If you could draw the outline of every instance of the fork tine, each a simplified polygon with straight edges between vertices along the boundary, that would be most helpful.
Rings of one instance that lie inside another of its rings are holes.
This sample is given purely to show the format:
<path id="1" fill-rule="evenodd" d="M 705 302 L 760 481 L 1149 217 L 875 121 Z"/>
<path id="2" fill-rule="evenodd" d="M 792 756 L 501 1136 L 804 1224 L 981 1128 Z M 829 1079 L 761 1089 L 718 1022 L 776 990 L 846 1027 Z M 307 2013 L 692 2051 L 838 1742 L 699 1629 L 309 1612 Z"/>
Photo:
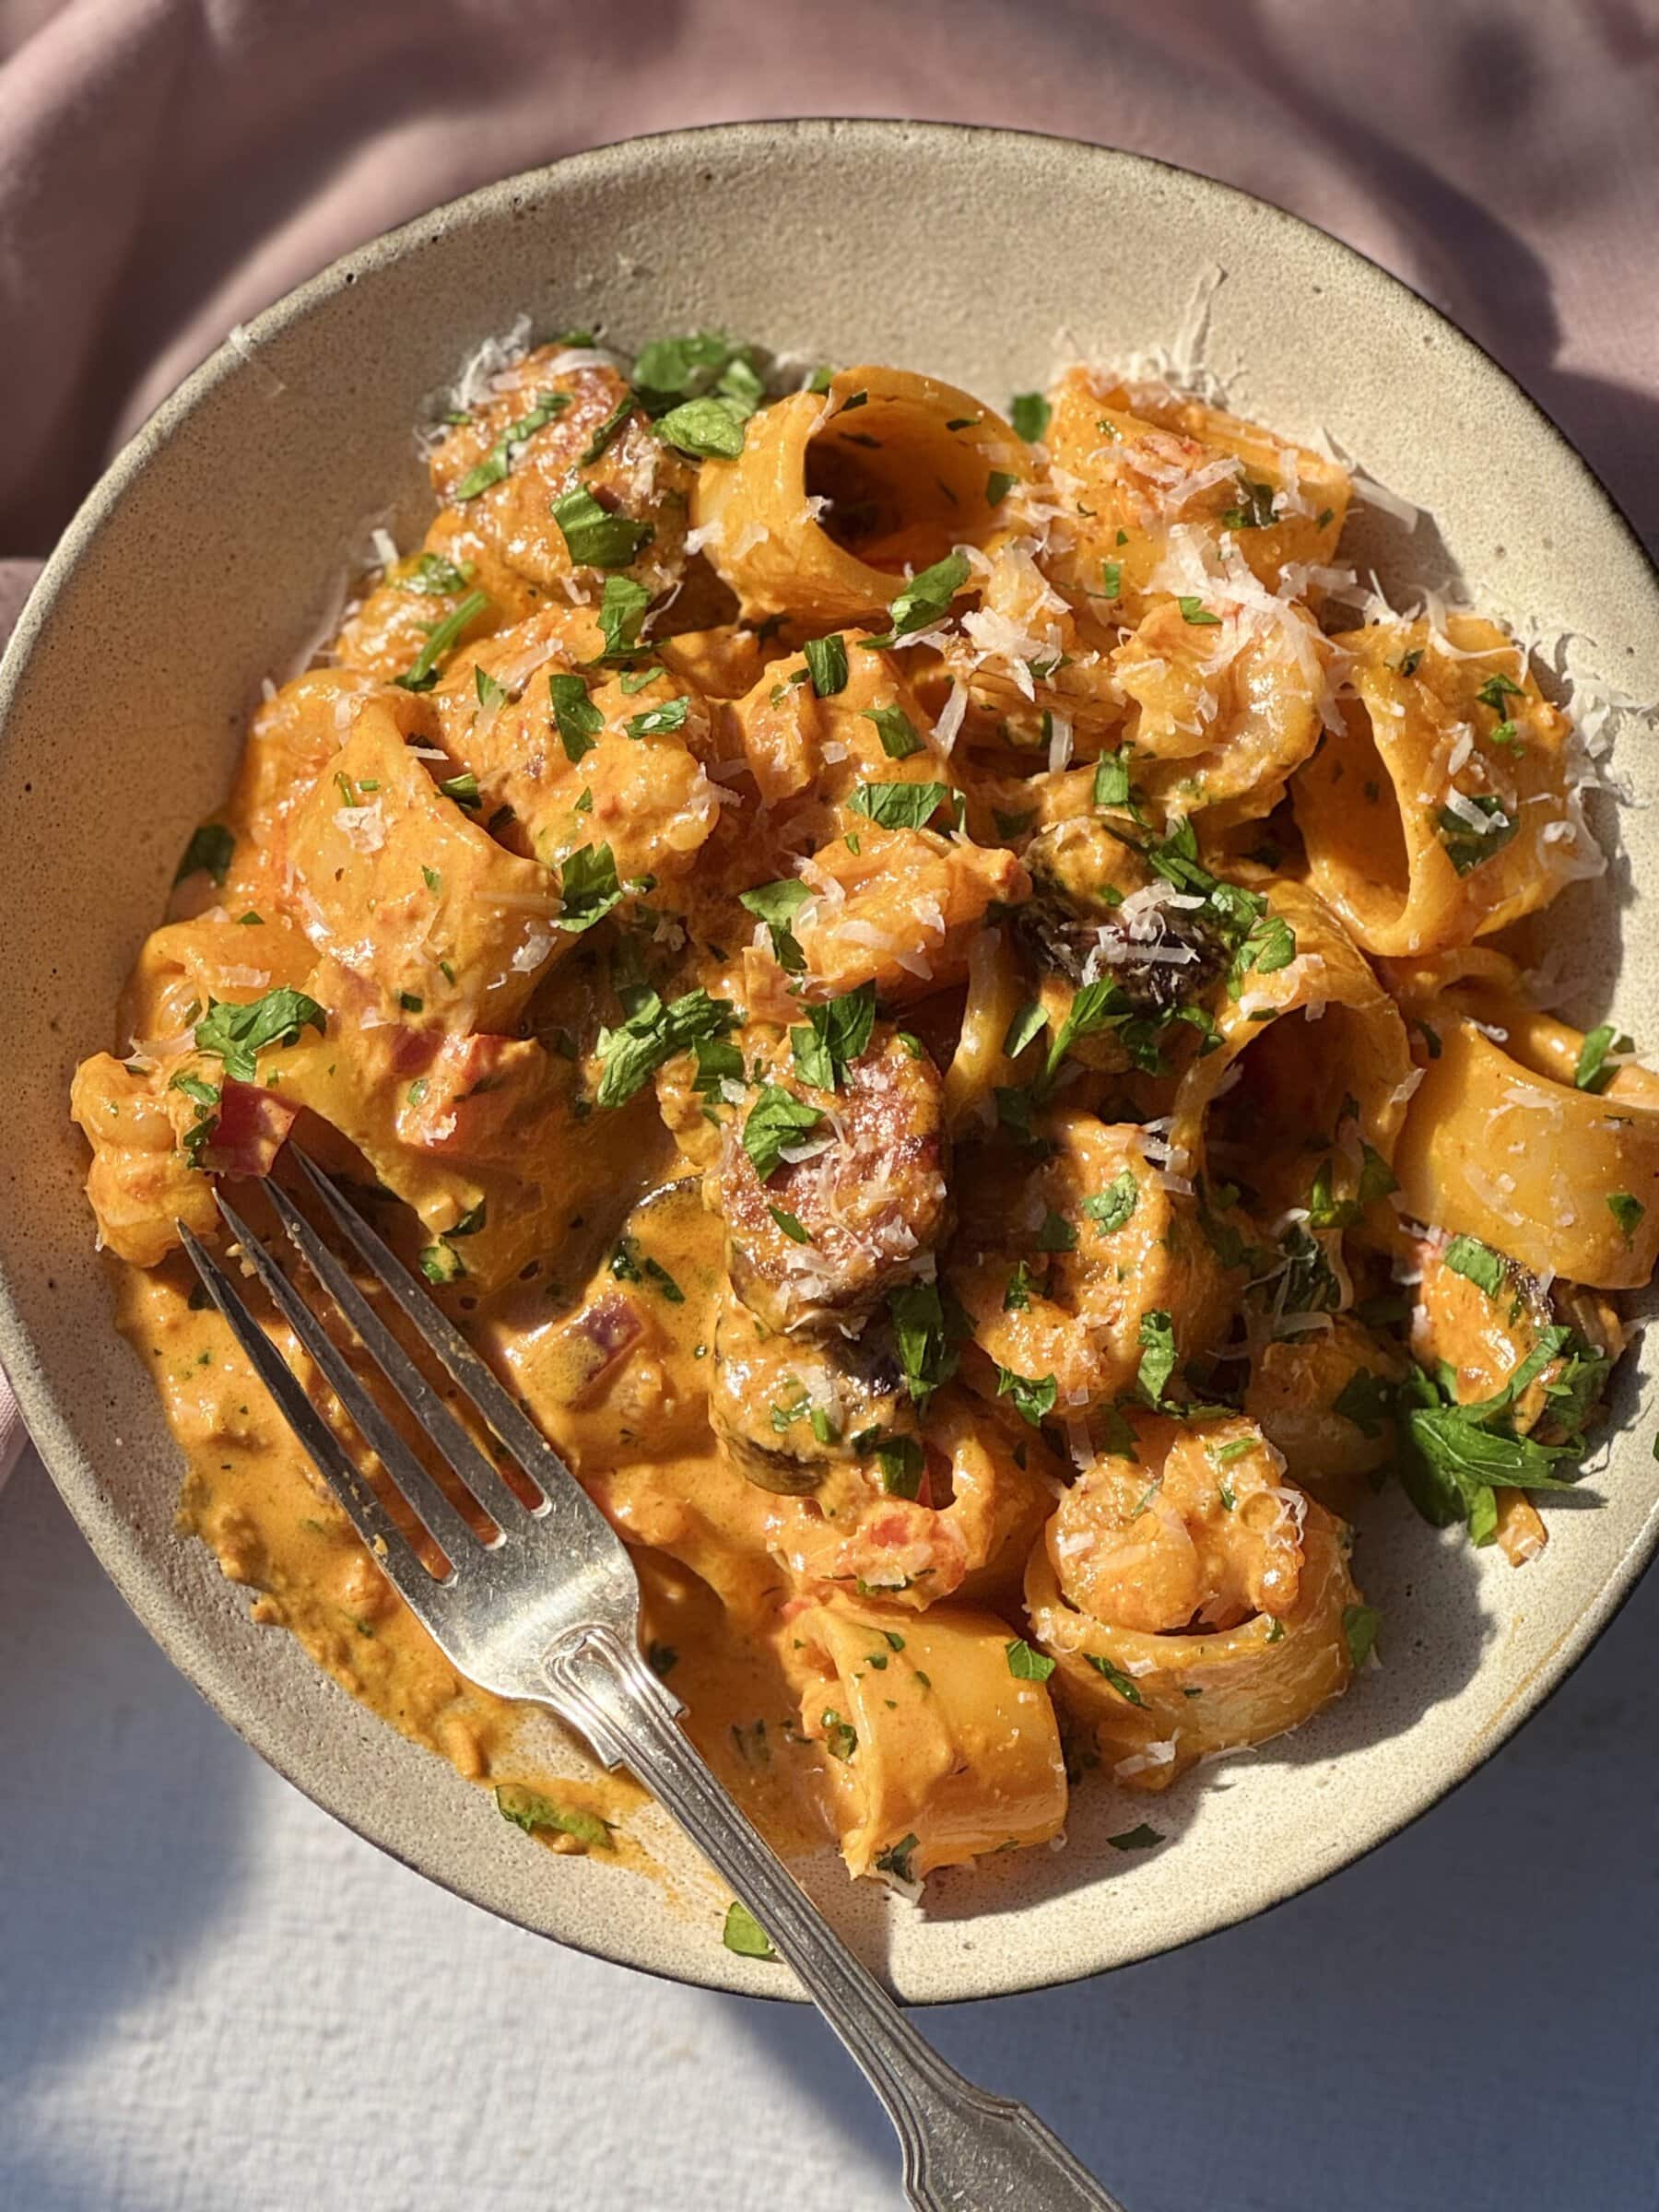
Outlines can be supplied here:
<path id="1" fill-rule="evenodd" d="M 288 1195 L 274 1182 L 266 1182 L 266 1193 L 305 1264 L 328 1291 L 363 1343 L 465 1486 L 504 1533 L 522 1524 L 531 1512 L 479 1450 L 444 1402 Z"/>
<path id="2" fill-rule="evenodd" d="M 335 1499 L 382 1568 L 415 1603 L 415 1588 L 430 1581 L 404 1534 L 371 1490 L 229 1277 L 183 1222 L 175 1225 L 202 1284 Z"/>
<path id="3" fill-rule="evenodd" d="M 581 1500 L 602 1526 L 609 1526 L 572 1474 L 482 1359 L 371 1226 L 303 1151 L 290 1143 L 287 1150 L 341 1230 L 459 1386 L 548 1499 L 569 1492 Z"/>
<path id="4" fill-rule="evenodd" d="M 221 1193 L 215 1192 L 218 1210 L 266 1289 L 353 1421 L 451 1564 L 451 1576 L 430 1579 L 446 1582 L 463 1567 L 469 1552 L 480 1547 L 481 1541 L 425 1470 L 352 1370 L 349 1363 L 260 1241 Z"/>

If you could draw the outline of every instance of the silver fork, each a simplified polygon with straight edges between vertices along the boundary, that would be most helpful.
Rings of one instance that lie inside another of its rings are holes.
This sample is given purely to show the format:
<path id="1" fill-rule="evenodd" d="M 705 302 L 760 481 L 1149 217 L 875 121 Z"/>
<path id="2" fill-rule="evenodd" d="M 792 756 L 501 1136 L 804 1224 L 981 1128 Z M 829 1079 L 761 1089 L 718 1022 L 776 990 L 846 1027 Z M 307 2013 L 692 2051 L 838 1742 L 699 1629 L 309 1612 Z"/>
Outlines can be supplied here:
<path id="1" fill-rule="evenodd" d="M 476 1444 L 303 1214 L 273 1181 L 265 1187 L 300 1257 L 500 1535 L 486 1543 L 428 1473 L 259 1239 L 222 1194 L 218 1207 L 241 1252 L 389 1477 L 451 1564 L 441 1580 L 429 1571 L 357 1468 L 223 1268 L 182 1223 L 179 1230 L 205 1288 L 379 1566 L 454 1666 L 501 1697 L 543 1703 L 582 1735 L 609 1768 L 626 1765 L 676 1818 L 757 1918 L 880 2097 L 902 2143 L 906 2193 L 918 2212 L 1124 2212 L 1028 2107 L 976 2088 L 935 2053 L 833 1930 L 709 1769 L 679 1724 L 684 1707 L 641 1654 L 639 1581 L 622 1541 L 513 1398 L 369 1224 L 309 1158 L 291 1146 L 288 1153 L 341 1233 L 541 1493 L 541 1503 L 527 1508 Z"/>

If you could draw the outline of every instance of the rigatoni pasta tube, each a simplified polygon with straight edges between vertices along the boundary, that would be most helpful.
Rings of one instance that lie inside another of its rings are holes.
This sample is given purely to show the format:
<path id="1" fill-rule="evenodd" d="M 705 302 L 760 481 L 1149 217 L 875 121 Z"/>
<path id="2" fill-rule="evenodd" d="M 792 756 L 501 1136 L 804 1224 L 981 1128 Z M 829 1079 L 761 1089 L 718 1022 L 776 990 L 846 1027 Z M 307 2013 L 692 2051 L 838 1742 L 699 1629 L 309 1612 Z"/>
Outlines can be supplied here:
<path id="1" fill-rule="evenodd" d="M 1598 871 L 1601 859 L 1570 796 L 1567 781 L 1568 723 L 1541 698 L 1522 653 L 1494 625 L 1474 617 L 1452 616 L 1442 635 L 1425 621 L 1380 623 L 1339 636 L 1335 642 L 1353 657 L 1353 696 L 1343 703 L 1344 728 L 1331 734 L 1294 780 L 1295 809 L 1314 884 L 1368 952 L 1397 957 L 1467 944 L 1547 903 L 1569 880 Z"/>
<path id="2" fill-rule="evenodd" d="M 798 392 L 751 418 L 741 456 L 703 462 L 693 493 L 693 520 L 702 549 L 738 596 L 746 616 L 784 611 L 813 623 L 841 623 L 884 608 L 900 589 L 902 575 L 941 560 L 957 544 L 985 545 L 1007 528 L 989 493 L 1002 481 L 1023 482 L 1030 474 L 1030 453 L 1004 421 L 969 394 L 931 377 L 870 365 L 839 371 L 824 393 Z M 855 553 L 824 526 L 835 519 L 859 548 Z"/>
<path id="3" fill-rule="evenodd" d="M 1070 1708 L 1090 1723 L 1119 1782 L 1159 1792 L 1204 1755 L 1263 1741 L 1298 1724 L 1345 1687 L 1352 1669 L 1344 1614 L 1358 1599 L 1347 1565 L 1346 1527 L 1283 1479 L 1283 1461 L 1252 1424 L 1239 1418 L 1187 1425 L 1133 1416 L 1135 1456 L 1102 1453 L 1068 1494 L 1028 1564 L 1025 1597 L 1034 1640 L 1058 1663 L 1057 1685 Z"/>
<path id="4" fill-rule="evenodd" d="M 1605 1288 L 1632 1288 L 1647 1282 L 1659 1254 L 1659 1109 L 1573 1088 L 1527 1070 L 1465 1016 L 1433 1023 L 1438 1053 L 1429 1057 L 1396 1145 L 1394 1160 L 1402 1206 L 1418 1219 L 1477 1238 L 1532 1271 Z"/>
<path id="5" fill-rule="evenodd" d="M 1246 1179 L 1256 1184 L 1275 1159 L 1283 1162 L 1292 1180 L 1284 1202 L 1300 1203 L 1310 1139 L 1333 1137 L 1347 1098 L 1357 1105 L 1359 1135 L 1385 1159 L 1390 1158 L 1412 1078 L 1411 1056 L 1401 1016 L 1327 905 L 1306 887 L 1290 881 L 1260 882 L 1269 908 L 1260 939 L 1265 959 L 1281 965 L 1249 967 L 1216 1016 L 1220 1045 L 1190 1064 L 1176 1094 L 1172 1144 L 1197 1162 L 1215 1135 L 1209 1118 L 1221 1099 L 1258 1171 Z"/>
<path id="6" fill-rule="evenodd" d="M 916 1877 L 1006 1846 L 1038 1844 L 1060 1833 L 1066 1811 L 1066 1781 L 1054 1714 L 1046 1686 L 1013 1672 L 1009 1659 L 1010 1630 L 995 1616 L 940 1605 L 919 1616 L 841 1600 L 799 1613 L 789 1625 L 809 1674 L 802 1700 L 803 1729 L 825 1745 L 843 1855 L 853 1876 L 868 1873 L 884 1859 Z"/>

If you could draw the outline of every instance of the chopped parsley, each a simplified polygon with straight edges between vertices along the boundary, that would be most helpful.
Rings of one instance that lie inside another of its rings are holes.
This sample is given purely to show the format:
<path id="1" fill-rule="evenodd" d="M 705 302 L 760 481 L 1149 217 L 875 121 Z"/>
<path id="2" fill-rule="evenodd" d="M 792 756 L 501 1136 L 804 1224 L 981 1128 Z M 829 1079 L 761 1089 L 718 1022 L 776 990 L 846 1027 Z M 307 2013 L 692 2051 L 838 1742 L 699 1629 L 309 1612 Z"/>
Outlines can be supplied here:
<path id="1" fill-rule="evenodd" d="M 1219 626 L 1221 618 L 1205 606 L 1201 597 L 1194 594 L 1182 594 L 1177 601 L 1183 621 L 1192 626 Z"/>
<path id="2" fill-rule="evenodd" d="M 575 935 L 592 927 L 620 902 L 623 893 L 608 841 L 596 847 L 584 845 L 568 854 L 559 866 L 561 912 L 555 919 L 555 927 Z"/>
<path id="3" fill-rule="evenodd" d="M 876 1453 L 884 1493 L 912 1500 L 919 1497 L 924 1464 L 924 1447 L 916 1438 L 910 1435 L 883 1440 L 876 1445 Z"/>
<path id="4" fill-rule="evenodd" d="M 1090 1665 L 1095 1668 L 1118 1693 L 1133 1705 L 1145 1709 L 1146 1700 L 1132 1678 L 1105 1656 L 1086 1652 L 1083 1655 Z"/>
<path id="5" fill-rule="evenodd" d="M 862 718 L 871 721 L 876 728 L 885 753 L 892 759 L 903 759 L 924 749 L 924 744 L 907 714 L 896 704 L 861 711 Z"/>
<path id="6" fill-rule="evenodd" d="M 462 477 L 452 495 L 457 502 L 466 502 L 506 478 L 524 444 L 537 431 L 571 406 L 571 394 L 557 391 L 547 394 L 524 416 L 520 418 L 502 433 L 483 459 Z"/>
<path id="7" fill-rule="evenodd" d="M 583 677 L 574 673 L 551 673 L 548 682 L 551 711 L 567 758 L 572 764 L 580 761 L 594 747 L 604 725 L 604 714 L 589 697 Z"/>
<path id="8" fill-rule="evenodd" d="M 638 404 L 632 392 L 627 391 L 612 410 L 597 426 L 588 445 L 579 457 L 579 466 L 590 466 L 601 458 Z"/>
<path id="9" fill-rule="evenodd" d="M 553 501 L 551 512 L 563 535 L 573 565 L 608 571 L 626 569 L 651 535 L 650 526 L 635 523 L 629 516 L 606 509 L 585 486 L 578 486 Z"/>
<path id="10" fill-rule="evenodd" d="M 784 1149 L 817 1129 L 824 1118 L 819 1110 L 798 1100 L 778 1085 L 764 1085 L 744 1124 L 743 1145 L 760 1181 L 765 1182 L 778 1168 Z"/>
<path id="11" fill-rule="evenodd" d="M 626 729 L 630 737 L 640 739 L 648 735 L 679 731 L 685 725 L 690 702 L 688 696 L 680 695 L 636 713 L 627 721 Z"/>
<path id="12" fill-rule="evenodd" d="M 1010 1395 L 1018 1412 L 1030 1426 L 1036 1429 L 1053 1411 L 1058 1396 L 1057 1378 L 1053 1372 L 1041 1378 L 1027 1378 L 1008 1369 L 998 1367 L 998 1396 Z"/>
<path id="13" fill-rule="evenodd" d="M 461 1257 L 447 1243 L 438 1242 L 421 1249 L 418 1255 L 418 1265 L 425 1278 L 435 1285 L 443 1286 L 460 1279 L 466 1272 Z"/>
<path id="14" fill-rule="evenodd" d="M 636 1095 L 657 1068 L 682 1052 L 723 1040 L 736 1019 L 731 1002 L 711 997 L 705 990 L 695 990 L 665 1005 L 654 991 L 641 986 L 625 994 L 625 1020 L 616 1028 L 601 1030 L 597 1044 L 602 1068 L 596 1097 L 599 1108 L 617 1108 Z"/>
<path id="15" fill-rule="evenodd" d="M 814 1241 L 811 1234 L 794 1213 L 774 1204 L 768 1206 L 771 1218 L 782 1232 L 794 1243 L 809 1246 Z"/>
<path id="16" fill-rule="evenodd" d="M 764 387 L 751 347 L 733 341 L 718 333 L 702 332 L 650 342 L 636 356 L 633 371 L 635 386 L 642 406 L 653 418 L 664 418 L 681 403 L 712 393 L 729 401 L 745 416 L 752 413 L 764 397 Z"/>
<path id="17" fill-rule="evenodd" d="M 777 1960 L 778 1954 L 765 1932 L 747 1907 L 735 1899 L 728 1908 L 723 1929 L 723 1942 L 727 1949 L 740 1956 L 769 1962 Z"/>
<path id="18" fill-rule="evenodd" d="M 394 680 L 400 688 L 418 692 L 431 689 L 438 680 L 438 665 L 454 649 L 469 624 L 493 604 L 481 589 L 469 592 L 450 613 L 429 630 L 426 641 L 412 665 Z"/>
<path id="19" fill-rule="evenodd" d="M 1241 477 L 1239 503 L 1224 511 L 1220 518 L 1224 528 L 1237 532 L 1243 529 L 1270 527 L 1276 520 L 1274 506 L 1275 488 L 1270 484 L 1252 481 Z"/>
<path id="20" fill-rule="evenodd" d="M 1104 1193 L 1089 1195 L 1082 1201 L 1082 1210 L 1102 1234 L 1110 1234 L 1123 1228 L 1134 1215 L 1138 1200 L 1138 1184 L 1133 1171 L 1126 1168 L 1116 1177 Z"/>
<path id="21" fill-rule="evenodd" d="M 327 1017 L 324 1008 L 306 994 L 283 985 L 247 1004 L 234 1005 L 210 999 L 206 1016 L 194 1025 L 194 1041 L 199 1051 L 221 1057 L 228 1078 L 251 1083 L 255 1080 L 257 1053 L 269 1046 L 295 1044 L 307 1025 L 324 1033 Z"/>
<path id="22" fill-rule="evenodd" d="M 1502 800 L 1495 794 L 1458 794 L 1486 820 L 1478 828 L 1449 805 L 1441 808 L 1436 819 L 1443 848 L 1460 877 L 1491 858 L 1515 836 L 1520 823 L 1507 814 Z"/>
<path id="23" fill-rule="evenodd" d="M 1093 804 L 1100 808 L 1124 807 L 1130 803 L 1131 787 L 1126 759 L 1122 752 L 1101 754 L 1097 762 L 1093 788 Z"/>
<path id="24" fill-rule="evenodd" d="M 1393 1418 L 1396 1392 L 1394 1384 L 1386 1378 L 1371 1371 L 1360 1369 L 1350 1375 L 1333 1403 L 1333 1411 L 1357 1428 L 1365 1437 L 1375 1440 L 1384 1433 L 1385 1425 Z"/>
<path id="25" fill-rule="evenodd" d="M 812 895 L 807 885 L 796 878 L 782 878 L 741 893 L 739 902 L 767 926 L 774 957 L 787 973 L 801 973 L 805 967 L 805 958 L 790 926 L 793 917 Z"/>
<path id="26" fill-rule="evenodd" d="M 631 578 L 612 572 L 606 578 L 598 616 L 598 620 L 605 647 L 604 659 L 625 658 L 638 650 L 642 621 L 650 602 L 650 592 Z"/>
<path id="27" fill-rule="evenodd" d="M 885 828 L 924 828 L 941 806 L 955 800 L 954 788 L 942 782 L 890 782 L 858 785 L 847 802 L 851 809 Z"/>
<path id="28" fill-rule="evenodd" d="M 1601 1024 L 1585 1033 L 1575 1067 L 1574 1082 L 1579 1088 L 1597 1094 L 1605 1091 L 1618 1072 L 1617 1066 L 1609 1064 L 1609 1054 L 1627 1054 L 1634 1051 L 1633 1040 L 1629 1036 L 1618 1033 L 1613 1024 Z"/>
<path id="29" fill-rule="evenodd" d="M 1453 1272 L 1476 1284 L 1488 1299 L 1496 1299 L 1503 1288 L 1507 1265 L 1501 1256 L 1479 1240 L 1466 1234 L 1453 1237 L 1447 1244 L 1441 1255 L 1444 1263 Z"/>
<path id="30" fill-rule="evenodd" d="M 1619 1228 L 1627 1246 L 1630 1245 L 1636 1230 L 1646 1212 L 1646 1206 L 1630 1194 L 1624 1192 L 1615 1192 L 1606 1196 L 1606 1204 Z"/>
<path id="31" fill-rule="evenodd" d="M 802 650 L 813 692 L 818 699 L 838 695 L 845 688 L 849 672 L 845 642 L 838 632 L 822 638 L 806 641 Z"/>
<path id="32" fill-rule="evenodd" d="M 1177 1357 L 1171 1317 L 1168 1312 L 1153 1309 L 1143 1315 L 1139 1330 L 1141 1355 L 1137 1371 L 1137 1385 L 1148 1404 L 1159 1406 L 1176 1366 Z"/>
<path id="33" fill-rule="evenodd" d="M 1486 1400 L 1458 1403 L 1421 1369 L 1414 1368 L 1399 1392 L 1405 1415 L 1398 1467 L 1406 1494 L 1423 1517 L 1438 1527 L 1463 1519 L 1476 1545 L 1488 1544 L 1496 1537 L 1496 1489 L 1558 1490 L 1575 1487 L 1554 1471 L 1558 1465 L 1577 1461 L 1584 1449 L 1582 1434 L 1558 1446 L 1514 1433 L 1512 1407 L 1524 1392 L 1563 1355 L 1567 1362 L 1555 1382 L 1543 1385 L 1554 1418 L 1563 1428 L 1583 1419 L 1606 1374 L 1608 1362 L 1595 1355 L 1582 1356 L 1571 1330 L 1557 1325 L 1548 1329 L 1499 1392 Z"/>
<path id="34" fill-rule="evenodd" d="M 955 1373 L 959 1358 L 952 1339 L 960 1315 L 947 1310 L 936 1283 L 907 1285 L 889 1293 L 888 1303 L 901 1366 L 911 1397 L 924 1410 L 935 1391 Z"/>
<path id="35" fill-rule="evenodd" d="M 735 459 L 743 453 L 747 435 L 747 411 L 728 397 L 711 394 L 683 402 L 661 417 L 655 423 L 656 435 L 665 443 L 692 457 Z"/>
<path id="36" fill-rule="evenodd" d="M 1040 1003 L 1032 1000 L 1018 1009 L 1010 1020 L 1002 1043 L 1002 1053 L 1007 1058 L 1016 1059 L 1042 1034 L 1047 1026 L 1047 1016 Z"/>
<path id="37" fill-rule="evenodd" d="M 913 576 L 889 604 L 889 630 L 882 637 L 868 641 L 872 646 L 890 645 L 900 639 L 929 628 L 947 616 L 953 599 L 967 582 L 971 568 L 965 554 L 955 552 Z"/>
<path id="38" fill-rule="evenodd" d="M 472 563 L 455 564 L 441 554 L 426 551 L 417 557 L 410 571 L 397 580 L 397 588 L 418 595 L 447 596 L 465 592 L 474 572 Z"/>
<path id="39" fill-rule="evenodd" d="M 1253 921 L 1239 943 L 1229 971 L 1229 991 L 1235 999 L 1241 994 L 1244 977 L 1253 970 L 1261 974 L 1275 972 L 1289 965 L 1297 957 L 1297 940 L 1291 926 L 1281 914 L 1267 912 Z"/>
<path id="40" fill-rule="evenodd" d="M 825 1747 L 830 1756 L 843 1762 L 852 1758 L 857 1747 L 858 1740 L 856 1730 L 841 1717 L 839 1712 L 833 1709 L 826 1709 L 821 1717 Z"/>
<path id="41" fill-rule="evenodd" d="M 1343 1629 L 1353 1669 L 1359 1672 L 1374 1649 L 1381 1622 L 1381 1613 L 1375 1608 L 1363 1604 L 1350 1604 L 1343 1609 Z"/>
<path id="42" fill-rule="evenodd" d="M 1042 1683 L 1046 1682 L 1053 1673 L 1057 1663 L 1053 1657 L 1035 1650 L 1023 1639 L 1014 1639 L 1006 1645 L 1006 1661 L 1009 1674 L 1017 1679 Z"/>
<path id="43" fill-rule="evenodd" d="M 567 1834 L 591 1847 L 613 1849 L 610 1824 L 586 1809 L 559 1804 L 534 1791 L 518 1785 L 501 1785 L 495 1792 L 496 1805 L 502 1817 L 531 1834 L 541 1829 Z"/>
<path id="44" fill-rule="evenodd" d="M 1506 712 L 1502 701 L 1509 697 L 1524 698 L 1524 687 L 1501 673 L 1494 673 L 1482 683 L 1476 695 L 1478 701 L 1502 715 Z"/>
<path id="45" fill-rule="evenodd" d="M 1030 392 L 1014 395 L 1009 406 L 1009 420 L 1017 434 L 1028 444 L 1041 441 L 1052 418 L 1052 407 L 1046 397 L 1040 393 Z"/>
<path id="46" fill-rule="evenodd" d="M 1154 1847 L 1165 1840 L 1161 1833 L 1144 1822 L 1133 1829 L 1107 1838 L 1108 1844 L 1115 1850 L 1127 1853 Z"/>
<path id="47" fill-rule="evenodd" d="M 1333 1162 L 1326 1159 L 1317 1171 L 1308 1195 L 1307 1209 L 1310 1228 L 1322 1230 L 1352 1228 L 1363 1218 L 1363 1209 L 1357 1198 L 1336 1198 L 1333 1193 Z"/>
<path id="48" fill-rule="evenodd" d="M 233 833 L 222 823 L 206 823 L 194 830 L 172 880 L 176 886 L 194 873 L 206 873 L 217 886 L 222 887 L 226 882 L 236 842 Z"/>
<path id="49" fill-rule="evenodd" d="M 793 1027 L 789 1033 L 796 1068 L 806 1082 L 822 1089 L 837 1089 L 848 1065 L 860 1059 L 870 1045 L 875 1018 L 874 983 L 866 983 L 855 991 L 821 1005 L 809 1006 L 807 1024 Z"/>

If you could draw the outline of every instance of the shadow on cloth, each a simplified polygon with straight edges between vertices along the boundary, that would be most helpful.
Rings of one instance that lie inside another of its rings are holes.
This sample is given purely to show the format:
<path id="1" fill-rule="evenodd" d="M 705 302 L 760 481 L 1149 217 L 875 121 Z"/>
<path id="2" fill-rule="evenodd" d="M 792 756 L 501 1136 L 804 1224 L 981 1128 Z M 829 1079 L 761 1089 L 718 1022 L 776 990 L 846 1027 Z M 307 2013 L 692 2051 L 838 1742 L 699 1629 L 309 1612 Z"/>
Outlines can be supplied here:
<path id="1" fill-rule="evenodd" d="M 204 1725 L 201 1700 L 128 1611 L 29 1454 L 16 1471 L 0 1512 L 0 1924 L 7 1929 L 0 1984 L 0 2138 L 12 2205 L 36 2212 L 76 2183 L 61 2141 L 31 2138 L 29 2086 L 89 2041 L 121 2031 L 124 2009 L 154 2004 L 234 1909 L 241 1882 L 253 1870 L 247 1800 L 253 1757 L 228 1727 Z"/>

